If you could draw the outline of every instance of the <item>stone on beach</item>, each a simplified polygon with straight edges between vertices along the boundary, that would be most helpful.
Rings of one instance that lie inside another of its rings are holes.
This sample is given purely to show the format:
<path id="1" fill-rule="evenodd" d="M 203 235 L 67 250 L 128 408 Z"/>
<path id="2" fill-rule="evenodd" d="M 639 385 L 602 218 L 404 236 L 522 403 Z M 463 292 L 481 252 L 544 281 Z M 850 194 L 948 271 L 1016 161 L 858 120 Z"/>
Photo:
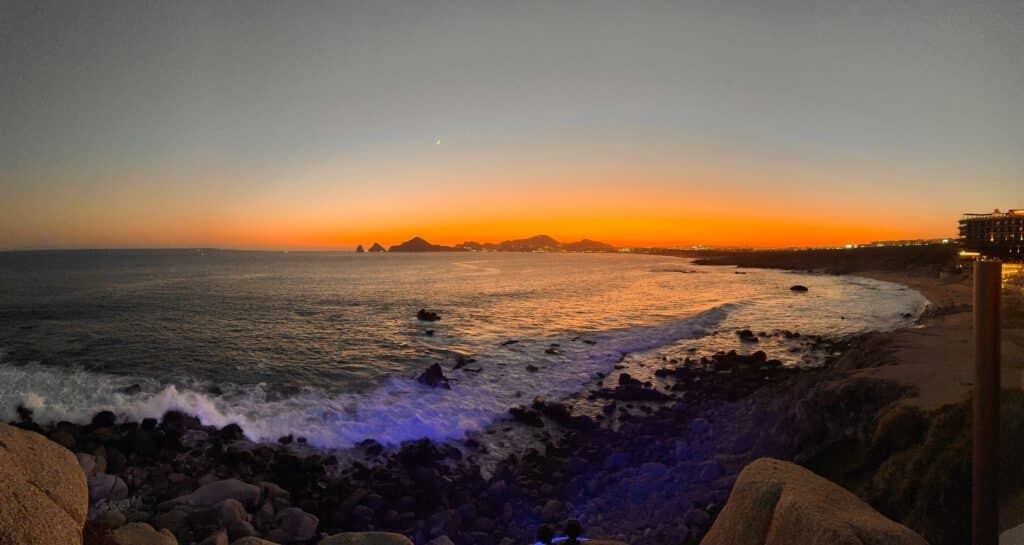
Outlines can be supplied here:
<path id="1" fill-rule="evenodd" d="M 116 545 L 178 545 L 177 539 L 167 530 L 158 531 L 148 524 L 140 522 L 132 522 L 116 530 L 110 534 L 110 540 Z"/>
<path id="2" fill-rule="evenodd" d="M 85 477 L 74 455 L 68 450 L 36 433 L 22 430 L 0 423 L 0 493 L 0 542 L 22 545 L 56 545 L 80 543 L 88 507 L 88 492 Z"/>
<path id="3" fill-rule="evenodd" d="M 386 532 L 344 532 L 327 537 L 320 541 L 318 545 L 413 545 L 412 541 L 407 537 L 401 534 Z"/>
<path id="4" fill-rule="evenodd" d="M 253 536 L 247 536 L 249 537 L 244 537 L 231 542 L 231 545 L 279 545 L 279 544 L 263 539 Z"/>
<path id="5" fill-rule="evenodd" d="M 239 521 L 249 521 L 249 516 L 246 512 L 244 505 L 239 501 L 232 498 L 228 498 L 218 503 L 214 506 L 217 511 L 218 516 L 218 520 L 222 527 L 227 528 L 232 524 Z"/>
<path id="6" fill-rule="evenodd" d="M 128 495 L 128 488 L 126 483 L 120 478 L 114 475 L 106 474 L 99 474 L 88 477 L 89 498 L 91 502 L 97 502 L 103 500 L 111 501 L 125 499 Z"/>
<path id="7" fill-rule="evenodd" d="M 285 543 L 302 542 L 312 539 L 316 534 L 316 530 L 319 524 L 319 518 L 296 507 L 290 507 L 279 512 L 275 519 L 276 528 L 268 537 Z"/>
<path id="8" fill-rule="evenodd" d="M 813 545 L 875 544 L 880 545 L 926 545 L 925 540 L 909 529 L 884 517 L 850 492 L 798 465 L 769 458 L 761 458 L 751 463 L 740 473 L 727 503 L 701 544 L 706 545 L 788 545 L 794 543 Z"/>
<path id="9" fill-rule="evenodd" d="M 236 479 L 226 479 L 209 483 L 198 488 L 190 494 L 176 498 L 173 502 L 199 506 L 212 506 L 226 499 L 234 499 L 245 505 L 254 506 L 260 498 L 260 488 Z"/>

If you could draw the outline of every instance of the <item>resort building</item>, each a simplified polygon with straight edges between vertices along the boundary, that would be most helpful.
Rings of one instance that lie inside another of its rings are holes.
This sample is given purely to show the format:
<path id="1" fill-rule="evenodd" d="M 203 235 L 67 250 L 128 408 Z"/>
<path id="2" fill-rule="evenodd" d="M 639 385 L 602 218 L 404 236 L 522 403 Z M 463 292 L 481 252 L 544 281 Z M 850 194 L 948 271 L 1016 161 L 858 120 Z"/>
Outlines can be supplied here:
<path id="1" fill-rule="evenodd" d="M 986 214 L 965 213 L 959 221 L 960 242 L 964 250 L 970 252 L 977 252 L 981 256 L 999 258 L 1005 261 L 1019 261 L 1024 260 L 1024 209 L 1012 209 L 1002 213 L 997 208 L 994 212 Z"/>

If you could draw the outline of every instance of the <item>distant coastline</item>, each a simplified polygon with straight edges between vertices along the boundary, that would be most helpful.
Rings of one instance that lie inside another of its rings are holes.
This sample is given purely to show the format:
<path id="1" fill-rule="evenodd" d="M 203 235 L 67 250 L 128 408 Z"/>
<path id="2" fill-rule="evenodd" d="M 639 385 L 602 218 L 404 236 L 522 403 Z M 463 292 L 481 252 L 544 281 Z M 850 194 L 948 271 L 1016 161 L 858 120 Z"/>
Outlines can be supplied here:
<path id="1" fill-rule="evenodd" d="M 452 246 L 435 245 L 418 236 L 400 244 L 391 246 L 387 251 L 394 252 L 495 251 L 500 252 L 613 252 L 618 250 L 614 245 L 588 239 L 567 243 L 563 243 L 547 235 L 538 235 L 528 238 L 503 241 L 499 243 L 483 243 L 472 241 L 468 241 Z"/>

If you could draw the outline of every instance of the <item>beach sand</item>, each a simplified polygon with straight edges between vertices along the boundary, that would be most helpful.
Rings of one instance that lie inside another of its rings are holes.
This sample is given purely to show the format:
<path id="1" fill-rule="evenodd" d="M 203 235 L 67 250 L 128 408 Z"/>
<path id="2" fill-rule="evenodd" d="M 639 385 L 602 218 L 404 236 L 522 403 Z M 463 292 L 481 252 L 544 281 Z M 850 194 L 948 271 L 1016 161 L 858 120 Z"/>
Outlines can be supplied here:
<path id="1" fill-rule="evenodd" d="M 877 341 L 881 346 L 882 361 L 871 363 L 879 365 L 857 371 L 861 375 L 894 381 L 915 388 L 918 395 L 903 399 L 902 403 L 915 405 L 925 410 L 932 410 L 947 404 L 963 401 L 970 395 L 974 380 L 972 337 L 973 317 L 971 310 L 973 280 L 969 274 L 951 276 L 944 278 L 887 271 L 865 271 L 857 275 L 904 285 L 922 293 L 933 305 L 932 315 L 924 317 L 919 327 L 901 330 L 877 337 Z M 1007 389 L 1021 389 L 1024 372 L 1024 329 L 1004 328 L 1002 334 L 1002 388 Z"/>

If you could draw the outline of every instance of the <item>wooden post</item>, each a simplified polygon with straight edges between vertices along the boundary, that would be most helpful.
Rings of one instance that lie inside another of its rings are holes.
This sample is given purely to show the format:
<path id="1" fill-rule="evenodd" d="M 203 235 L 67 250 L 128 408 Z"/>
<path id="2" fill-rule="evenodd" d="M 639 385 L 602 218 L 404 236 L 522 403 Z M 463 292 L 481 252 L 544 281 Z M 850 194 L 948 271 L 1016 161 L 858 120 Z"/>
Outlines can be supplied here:
<path id="1" fill-rule="evenodd" d="M 972 499 L 973 519 L 972 529 L 973 545 L 998 545 L 998 480 L 1000 381 L 1000 315 L 1001 261 L 982 259 L 976 262 L 974 268 L 974 299 L 973 303 L 975 378 L 973 409 L 973 495 Z"/>

